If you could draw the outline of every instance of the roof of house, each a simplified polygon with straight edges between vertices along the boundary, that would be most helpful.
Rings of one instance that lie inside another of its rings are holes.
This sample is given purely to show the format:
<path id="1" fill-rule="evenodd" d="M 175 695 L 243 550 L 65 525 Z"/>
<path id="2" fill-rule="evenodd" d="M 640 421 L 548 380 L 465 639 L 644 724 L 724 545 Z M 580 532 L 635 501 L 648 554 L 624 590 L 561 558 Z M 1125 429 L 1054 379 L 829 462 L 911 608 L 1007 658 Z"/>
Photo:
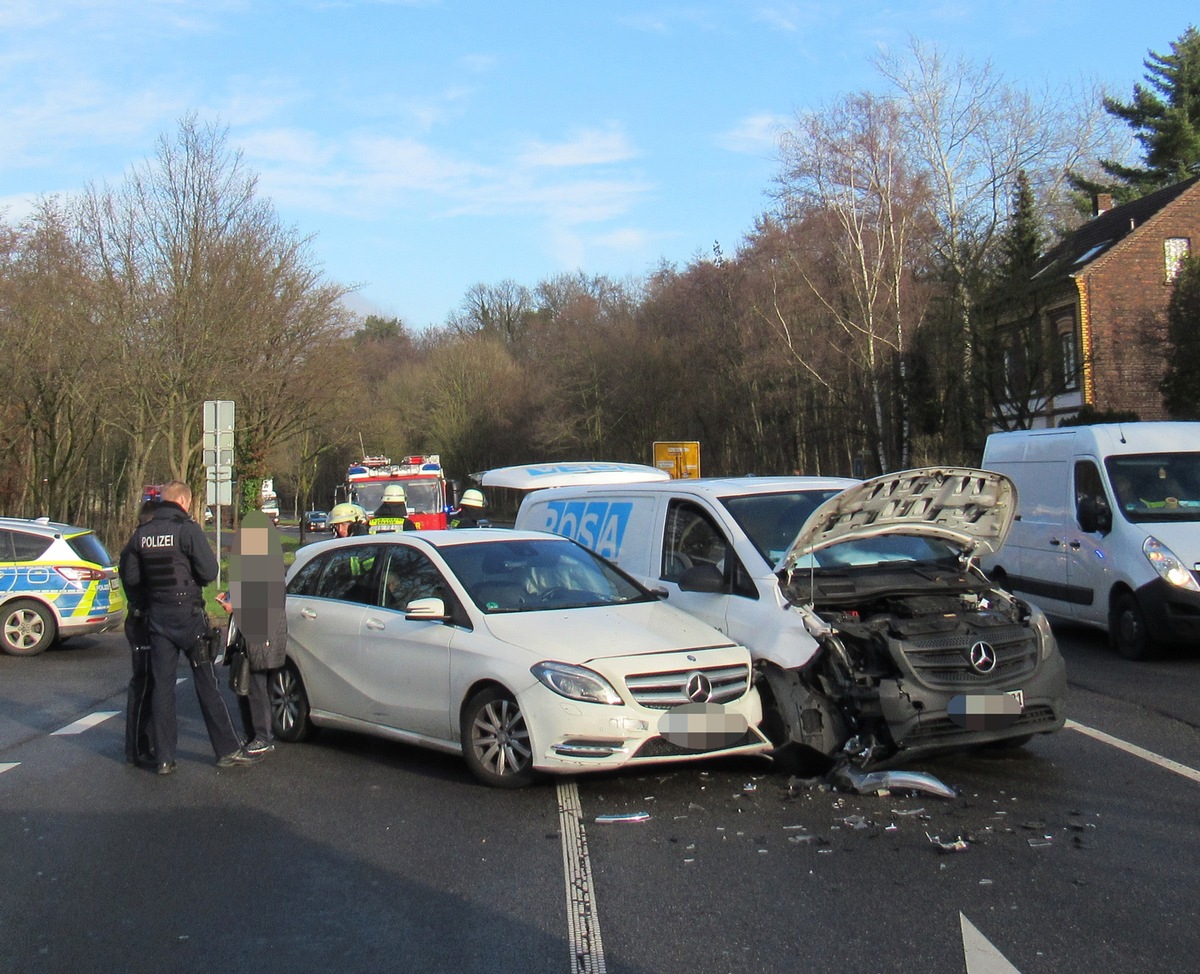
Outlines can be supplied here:
<path id="1" fill-rule="evenodd" d="M 1156 191 L 1131 202 L 1115 207 L 1089 220 L 1051 249 L 1039 261 L 1030 281 L 1036 288 L 1056 283 L 1074 274 L 1106 253 L 1115 245 L 1186 192 L 1200 180 L 1199 175 Z"/>

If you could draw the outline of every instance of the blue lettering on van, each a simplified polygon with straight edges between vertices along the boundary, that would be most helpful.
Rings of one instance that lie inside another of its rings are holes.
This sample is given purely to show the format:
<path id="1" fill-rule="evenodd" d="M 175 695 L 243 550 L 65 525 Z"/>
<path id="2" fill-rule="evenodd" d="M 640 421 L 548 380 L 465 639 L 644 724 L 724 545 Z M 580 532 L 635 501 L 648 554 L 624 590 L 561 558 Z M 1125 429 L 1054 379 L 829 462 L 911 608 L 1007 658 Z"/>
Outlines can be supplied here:
<path id="1" fill-rule="evenodd" d="M 604 473 L 620 471 L 624 469 L 622 465 L 611 463 L 567 463 L 532 467 L 528 467 L 526 471 L 530 477 L 536 477 L 559 474 L 574 474 L 599 472 Z"/>
<path id="2" fill-rule="evenodd" d="M 616 558 L 632 513 L 632 501 L 613 502 L 581 500 L 547 501 L 544 522 L 537 527 L 575 540 L 604 557 Z"/>

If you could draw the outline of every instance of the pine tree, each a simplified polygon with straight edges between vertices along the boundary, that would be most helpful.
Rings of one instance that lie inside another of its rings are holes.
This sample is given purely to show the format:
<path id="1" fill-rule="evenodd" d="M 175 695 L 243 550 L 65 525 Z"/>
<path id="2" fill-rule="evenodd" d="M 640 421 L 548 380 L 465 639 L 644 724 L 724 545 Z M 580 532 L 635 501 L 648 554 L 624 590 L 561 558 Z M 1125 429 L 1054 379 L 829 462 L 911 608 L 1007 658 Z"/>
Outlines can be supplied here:
<path id="1" fill-rule="evenodd" d="M 1144 62 L 1146 85 L 1135 84 L 1131 102 L 1125 102 L 1109 97 L 1104 98 L 1104 108 L 1110 115 L 1123 120 L 1134 130 L 1134 137 L 1143 149 L 1143 166 L 1127 166 L 1114 160 L 1101 160 L 1101 168 L 1112 180 L 1107 183 L 1072 173 L 1069 178 L 1076 189 L 1089 194 L 1110 192 L 1118 202 L 1126 202 L 1200 173 L 1200 32 L 1190 25 L 1181 37 L 1171 44 L 1171 54 L 1162 54 L 1152 51 Z"/>
<path id="2" fill-rule="evenodd" d="M 1174 419 L 1189 420 L 1200 420 L 1200 257 L 1191 257 L 1184 261 L 1176 278 L 1167 311 L 1167 329 L 1166 370 L 1160 386 L 1167 411 Z"/>

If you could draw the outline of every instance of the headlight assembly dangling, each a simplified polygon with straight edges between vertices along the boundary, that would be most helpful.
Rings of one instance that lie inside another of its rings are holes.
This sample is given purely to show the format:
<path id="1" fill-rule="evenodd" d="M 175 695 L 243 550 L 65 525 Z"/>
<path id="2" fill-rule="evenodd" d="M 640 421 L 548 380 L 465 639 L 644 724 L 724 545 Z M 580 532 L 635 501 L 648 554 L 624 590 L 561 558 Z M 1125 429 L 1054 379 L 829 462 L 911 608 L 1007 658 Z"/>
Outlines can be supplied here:
<path id="1" fill-rule="evenodd" d="M 1193 591 L 1200 591 L 1200 587 L 1192 573 L 1181 560 L 1164 544 L 1151 535 L 1143 544 L 1143 550 L 1148 560 L 1160 577 L 1176 587 Z"/>
<path id="2" fill-rule="evenodd" d="M 608 681 L 597 673 L 584 667 L 552 661 L 542 661 L 531 667 L 531 673 L 542 683 L 555 692 L 570 699 L 586 702 L 614 705 L 621 705 L 624 701 Z"/>

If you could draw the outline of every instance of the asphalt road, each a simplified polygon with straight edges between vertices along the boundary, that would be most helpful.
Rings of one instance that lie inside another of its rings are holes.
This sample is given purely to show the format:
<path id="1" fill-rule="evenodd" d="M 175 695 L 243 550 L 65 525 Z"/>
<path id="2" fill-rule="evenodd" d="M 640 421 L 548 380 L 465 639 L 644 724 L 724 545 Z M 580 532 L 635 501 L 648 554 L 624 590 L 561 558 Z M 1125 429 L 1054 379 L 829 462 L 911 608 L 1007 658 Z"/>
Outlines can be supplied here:
<path id="1" fill-rule="evenodd" d="M 1076 726 L 1014 752 L 959 756 L 913 765 L 962 790 L 958 798 L 846 795 L 805 787 L 758 760 L 714 762 L 546 782 L 517 792 L 478 787 L 459 759 L 346 733 L 323 732 L 312 743 L 286 746 L 255 768 L 216 770 L 185 669 L 180 669 L 180 771 L 164 779 L 123 765 L 121 709 L 129 659 L 120 635 L 81 638 L 33 659 L 0 658 L 0 871 L 5 894 L 0 926 L 0 971 L 300 971 L 683 972 L 1105 972 L 1194 970 L 1200 935 L 1192 916 L 1199 858 L 1200 654 L 1132 665 L 1112 655 L 1100 638 L 1082 630 L 1058 629 L 1070 677 L 1069 716 Z M 643 812 L 648 821 L 599 823 L 596 816 Z M 964 851 L 943 851 L 929 839 L 964 840 Z"/>

